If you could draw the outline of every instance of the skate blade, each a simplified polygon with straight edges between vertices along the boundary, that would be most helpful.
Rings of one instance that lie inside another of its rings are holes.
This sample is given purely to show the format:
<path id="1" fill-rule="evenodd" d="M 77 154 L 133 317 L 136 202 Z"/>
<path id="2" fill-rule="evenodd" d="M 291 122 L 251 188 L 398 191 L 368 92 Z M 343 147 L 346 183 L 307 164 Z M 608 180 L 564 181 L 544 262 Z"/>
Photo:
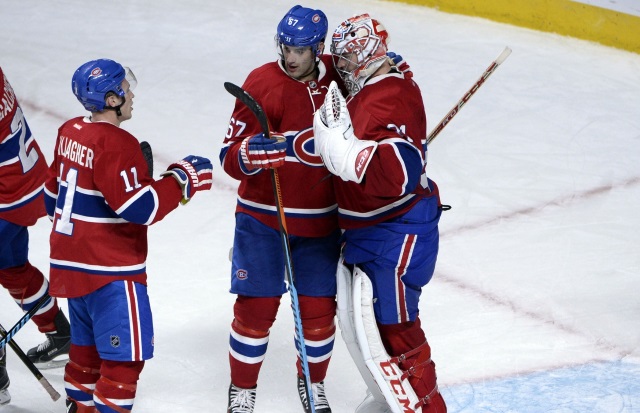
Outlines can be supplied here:
<path id="1" fill-rule="evenodd" d="M 41 370 L 45 370 L 63 367 L 67 364 L 68 360 L 69 362 L 68 358 L 61 358 L 59 359 L 55 359 L 45 362 L 34 363 L 34 364 L 37 368 Z"/>
<path id="2" fill-rule="evenodd" d="M 8 404 L 11 400 L 11 396 L 8 391 L 8 389 L 3 389 L 5 390 L 0 390 L 0 406 Z"/>

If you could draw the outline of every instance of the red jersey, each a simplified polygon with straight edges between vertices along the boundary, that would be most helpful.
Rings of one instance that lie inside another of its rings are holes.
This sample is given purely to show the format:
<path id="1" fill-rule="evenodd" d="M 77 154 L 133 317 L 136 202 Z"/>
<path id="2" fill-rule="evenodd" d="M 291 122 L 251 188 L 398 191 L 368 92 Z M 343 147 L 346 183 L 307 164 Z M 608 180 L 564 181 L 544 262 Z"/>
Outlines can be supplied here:
<path id="1" fill-rule="evenodd" d="M 31 226 L 41 217 L 45 215 L 43 199 L 43 185 L 46 178 L 47 168 L 46 160 L 33 136 L 28 125 L 11 86 L 0 67 L 0 218 L 20 226 Z"/>
<path id="2" fill-rule="evenodd" d="M 147 165 L 137 139 L 123 129 L 106 122 L 93 122 L 88 118 L 77 117 L 68 121 L 59 128 L 54 155 L 46 183 L 45 196 L 47 211 L 54 219 L 50 240 L 50 295 L 60 297 L 76 297 L 87 294 L 115 280 L 130 280 L 146 285 L 147 226 L 160 220 L 178 205 L 182 195 L 180 187 L 173 178 L 154 181 L 149 174 Z"/>
<path id="3" fill-rule="evenodd" d="M 328 55 L 324 55 L 319 65 L 319 79 L 303 82 L 291 78 L 278 62 L 268 63 L 252 71 L 242 86 L 262 107 L 269 120 L 272 131 L 280 133 L 286 137 L 288 145 L 285 163 L 278 171 L 287 228 L 290 235 L 313 237 L 326 236 L 337 228 L 337 207 L 330 175 L 319 156 L 314 155 L 313 142 L 313 115 L 322 104 L 331 80 L 340 81 Z M 262 132 L 256 117 L 245 105 L 237 100 L 220 155 L 222 167 L 231 177 L 240 180 L 236 212 L 244 212 L 275 229 L 279 228 L 277 218 L 274 195 L 269 171 L 259 169 L 247 171 L 239 155 L 240 143 L 246 138 Z"/>
<path id="4" fill-rule="evenodd" d="M 426 163 L 426 117 L 421 93 L 416 83 L 410 79 L 405 79 L 404 75 L 394 70 L 390 73 L 372 78 L 347 104 L 350 114 L 355 135 L 362 140 L 376 140 L 379 144 L 360 184 L 343 180 L 337 176 L 333 178 L 339 210 L 340 228 L 350 229 L 373 225 L 400 215 L 408 211 L 422 196 L 429 194 L 426 176 L 422 177 Z"/>

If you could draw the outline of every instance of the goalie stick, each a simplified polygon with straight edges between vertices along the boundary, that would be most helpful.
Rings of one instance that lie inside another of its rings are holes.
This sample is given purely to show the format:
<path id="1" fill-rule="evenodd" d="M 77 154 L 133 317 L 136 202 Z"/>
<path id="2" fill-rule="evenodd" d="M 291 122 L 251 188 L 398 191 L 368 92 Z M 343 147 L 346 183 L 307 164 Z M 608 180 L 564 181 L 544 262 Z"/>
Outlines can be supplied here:
<path id="1" fill-rule="evenodd" d="M 8 344 L 20 359 L 35 377 L 46 391 L 47 391 L 53 401 L 57 401 L 60 397 L 60 395 L 53 387 L 50 383 L 43 375 L 14 340 L 9 339 Z M 0 323 L 0 336 L 4 340 L 7 336 L 7 332 Z"/>
<path id="2" fill-rule="evenodd" d="M 489 66 L 478 80 L 465 94 L 427 137 L 427 145 L 433 141 L 436 137 L 453 118 L 486 80 L 506 59 L 511 53 L 510 47 L 506 47 L 501 53 Z"/>
<path id="3" fill-rule="evenodd" d="M 282 199 L 278 174 L 276 169 L 270 168 L 270 172 L 276 207 L 284 257 L 288 288 L 290 293 L 291 301 L 295 324 L 295 338 L 300 354 L 302 369 L 306 383 L 307 397 L 311 411 L 311 413 L 315 413 L 313 393 L 302 327 L 300 310 L 297 291 L 295 287 L 292 261 Z M 262 108 L 254 98 L 239 86 L 229 82 L 225 82 L 224 86 L 227 91 L 250 109 L 259 121 L 263 133 L 265 137 L 270 138 L 270 129 L 268 119 Z"/>

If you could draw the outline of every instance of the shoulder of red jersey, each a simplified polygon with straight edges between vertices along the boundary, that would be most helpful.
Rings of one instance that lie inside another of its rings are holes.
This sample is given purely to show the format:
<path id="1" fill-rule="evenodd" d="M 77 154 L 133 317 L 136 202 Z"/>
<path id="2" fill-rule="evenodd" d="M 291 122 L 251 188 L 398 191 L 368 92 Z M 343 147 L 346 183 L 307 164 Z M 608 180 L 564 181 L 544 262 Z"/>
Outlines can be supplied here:
<path id="1" fill-rule="evenodd" d="M 16 112 L 18 105 L 17 99 L 14 91 L 0 67 L 0 143 L 10 131 L 10 124 L 13 119 L 13 114 Z"/>
<path id="2" fill-rule="evenodd" d="M 282 84 L 290 80 L 289 76 L 282 70 L 277 61 L 273 61 L 265 64 L 251 71 L 243 84 L 242 88 L 250 94 L 254 99 L 259 99 L 259 97 L 267 95 L 279 89 Z"/>
<path id="3" fill-rule="evenodd" d="M 386 124 L 400 125 L 417 122 L 424 125 L 426 129 L 426 118 L 423 99 L 419 88 L 413 80 L 404 78 L 402 74 L 392 73 L 371 79 L 355 97 L 349 101 L 349 109 L 358 112 L 364 112 Z"/>

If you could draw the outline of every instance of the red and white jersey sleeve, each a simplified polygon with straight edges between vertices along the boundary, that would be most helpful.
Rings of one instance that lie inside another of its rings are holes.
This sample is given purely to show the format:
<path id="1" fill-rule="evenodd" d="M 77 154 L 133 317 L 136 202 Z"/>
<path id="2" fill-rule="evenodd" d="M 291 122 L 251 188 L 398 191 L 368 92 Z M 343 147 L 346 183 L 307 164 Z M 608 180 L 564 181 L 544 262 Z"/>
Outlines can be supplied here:
<path id="1" fill-rule="evenodd" d="M 131 280 L 146 284 L 147 226 L 160 220 L 178 205 L 182 195 L 179 185 L 172 177 L 154 181 L 150 175 L 137 139 L 127 132 L 109 123 L 92 122 L 87 118 L 75 118 L 65 123 L 59 130 L 53 161 L 49 169 L 45 192 L 47 211 L 54 219 L 50 242 L 51 247 L 50 264 L 50 290 L 52 295 L 62 297 L 75 297 L 86 294 L 114 280 Z"/>
<path id="2" fill-rule="evenodd" d="M 337 206 L 330 174 L 319 157 L 313 153 L 313 114 L 322 104 L 331 81 L 339 79 L 330 61 L 330 56 L 324 56 L 320 66 L 320 74 L 317 80 L 303 82 L 292 79 L 277 62 L 268 63 L 252 71 L 242 86 L 262 107 L 269 120 L 271 131 L 283 134 L 287 141 L 288 146 L 284 165 L 277 169 L 278 173 L 288 230 L 291 235 L 312 237 L 325 236 L 337 229 Z M 278 229 L 278 223 L 270 172 L 261 169 L 247 170 L 239 155 L 240 144 L 244 138 L 263 132 L 255 116 L 243 103 L 236 102 L 220 155 L 220 160 L 224 170 L 233 178 L 240 180 L 236 212 L 247 213 L 266 225 Z"/>
<path id="3" fill-rule="evenodd" d="M 43 185 L 46 177 L 47 167 L 46 160 L 32 134 L 13 90 L 0 67 L 0 218 L 18 225 L 25 226 L 33 225 L 41 217 L 45 215 L 43 199 Z"/>
<path id="4" fill-rule="evenodd" d="M 339 216 L 341 228 L 349 229 L 372 225 L 402 214 L 412 207 L 422 195 L 429 193 L 429 188 L 420 184 L 426 162 L 426 116 L 420 90 L 413 80 L 404 78 L 403 74 L 393 71 L 388 74 L 376 77 L 367 82 L 361 91 L 347 102 L 355 134 L 359 139 L 377 141 L 379 144 L 365 173 L 362 183 L 346 182 L 337 177 L 333 178 L 339 206 Z"/>

